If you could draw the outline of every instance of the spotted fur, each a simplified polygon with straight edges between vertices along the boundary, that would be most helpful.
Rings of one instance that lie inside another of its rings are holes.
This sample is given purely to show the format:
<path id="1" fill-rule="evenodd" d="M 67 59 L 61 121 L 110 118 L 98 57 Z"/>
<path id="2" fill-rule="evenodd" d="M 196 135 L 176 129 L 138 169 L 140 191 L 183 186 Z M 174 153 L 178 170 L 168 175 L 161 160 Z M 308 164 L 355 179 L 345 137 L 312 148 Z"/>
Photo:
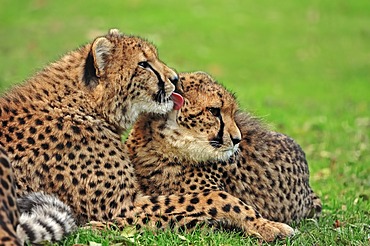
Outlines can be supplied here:
<path id="1" fill-rule="evenodd" d="M 16 197 L 13 174 L 11 166 L 4 148 L 0 144 L 0 246 L 17 245 L 19 246 L 22 245 L 20 240 L 16 237 L 16 227 L 18 223 L 19 219 L 19 214 L 16 201 Z"/>
<path id="2" fill-rule="evenodd" d="M 216 191 L 223 191 L 228 193 L 228 197 L 238 198 L 260 213 L 264 218 L 279 222 L 288 223 L 319 214 L 321 210 L 321 201 L 312 190 L 309 184 L 309 172 L 305 155 L 300 146 L 287 136 L 269 130 L 256 119 L 248 114 L 239 111 L 234 96 L 205 73 L 181 74 L 180 79 L 183 83 L 185 104 L 179 111 L 174 111 L 165 116 L 142 116 L 134 126 L 127 143 L 141 188 L 146 195 L 154 195 L 200 193 Z M 213 207 L 219 212 L 223 207 Z"/>

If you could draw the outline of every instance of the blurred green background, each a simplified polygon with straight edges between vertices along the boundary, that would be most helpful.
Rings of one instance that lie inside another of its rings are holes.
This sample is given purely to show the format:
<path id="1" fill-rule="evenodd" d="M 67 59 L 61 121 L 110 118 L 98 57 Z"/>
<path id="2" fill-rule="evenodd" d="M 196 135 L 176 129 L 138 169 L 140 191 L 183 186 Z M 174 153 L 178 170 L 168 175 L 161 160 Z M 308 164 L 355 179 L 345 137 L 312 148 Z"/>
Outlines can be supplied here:
<path id="1" fill-rule="evenodd" d="M 249 0 L 159 1 L 128 0 L 96 1 L 0 0 L 0 91 L 4 90 L 28 77 L 64 53 L 92 40 L 97 35 L 105 34 L 109 28 L 118 28 L 123 32 L 142 36 L 150 40 L 158 47 L 161 59 L 179 71 L 206 70 L 236 94 L 242 108 L 262 117 L 274 129 L 290 135 L 298 141 L 306 152 L 311 171 L 311 184 L 324 201 L 324 211 L 333 221 L 343 213 L 342 221 L 348 219 L 347 208 L 356 206 L 360 200 L 366 209 L 370 207 L 370 55 L 370 0 L 312 0 L 288 0 L 279 2 L 267 0 L 253 1 Z M 369 208 L 361 212 L 369 217 Z"/>

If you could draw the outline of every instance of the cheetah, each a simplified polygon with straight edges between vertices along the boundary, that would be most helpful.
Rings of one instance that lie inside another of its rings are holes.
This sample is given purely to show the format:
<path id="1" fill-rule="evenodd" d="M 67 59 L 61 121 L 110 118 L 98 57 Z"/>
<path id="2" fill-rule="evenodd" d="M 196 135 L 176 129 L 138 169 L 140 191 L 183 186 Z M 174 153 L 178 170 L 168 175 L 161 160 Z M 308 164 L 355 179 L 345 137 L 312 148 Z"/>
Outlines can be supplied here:
<path id="1" fill-rule="evenodd" d="M 246 113 L 239 111 L 235 97 L 206 73 L 197 72 L 180 74 L 180 80 L 182 81 L 185 101 L 184 105 L 180 110 L 171 112 L 168 116 L 146 115 L 140 117 L 126 141 L 139 183 L 143 192 L 148 195 L 180 194 L 209 192 L 214 190 L 224 191 L 248 204 L 261 214 L 265 219 L 286 223 L 296 222 L 303 218 L 310 217 L 321 212 L 321 201 L 312 190 L 309 184 L 309 171 L 305 155 L 300 146 L 287 136 L 269 130 L 257 119 Z"/>
<path id="2" fill-rule="evenodd" d="M 138 227 L 169 228 L 178 227 L 192 229 L 198 222 L 227 221 L 241 228 L 247 233 L 259 236 L 267 241 L 271 241 L 279 236 L 284 237 L 293 234 L 293 229 L 287 225 L 266 220 L 236 197 L 232 209 L 227 209 L 230 204 L 227 193 L 222 191 L 180 195 L 150 196 L 142 194 L 127 148 L 122 141 L 121 135 L 136 119 L 139 115 L 146 112 L 161 114 L 180 109 L 183 103 L 183 99 L 177 73 L 159 60 L 157 51 L 153 45 L 139 37 L 123 35 L 113 28 L 107 35 L 96 38 L 93 42 L 67 54 L 0 98 L 0 143 L 6 149 L 14 171 L 17 194 L 23 196 L 33 192 L 43 192 L 47 194 L 54 195 L 72 209 L 78 226 L 89 221 L 113 221 L 119 226 L 134 225 Z M 216 212 L 216 206 L 226 208 Z"/>

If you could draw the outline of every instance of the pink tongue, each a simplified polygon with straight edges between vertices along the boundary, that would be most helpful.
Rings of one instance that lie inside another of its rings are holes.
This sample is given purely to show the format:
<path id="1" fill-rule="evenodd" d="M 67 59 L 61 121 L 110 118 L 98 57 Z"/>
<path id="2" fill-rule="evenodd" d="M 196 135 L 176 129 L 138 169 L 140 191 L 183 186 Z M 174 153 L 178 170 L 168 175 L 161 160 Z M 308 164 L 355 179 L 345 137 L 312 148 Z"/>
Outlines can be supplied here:
<path id="1" fill-rule="evenodd" d="M 184 99 L 180 94 L 173 92 L 171 95 L 171 97 L 174 103 L 174 107 L 173 108 L 174 110 L 178 110 L 182 107 L 184 103 Z"/>

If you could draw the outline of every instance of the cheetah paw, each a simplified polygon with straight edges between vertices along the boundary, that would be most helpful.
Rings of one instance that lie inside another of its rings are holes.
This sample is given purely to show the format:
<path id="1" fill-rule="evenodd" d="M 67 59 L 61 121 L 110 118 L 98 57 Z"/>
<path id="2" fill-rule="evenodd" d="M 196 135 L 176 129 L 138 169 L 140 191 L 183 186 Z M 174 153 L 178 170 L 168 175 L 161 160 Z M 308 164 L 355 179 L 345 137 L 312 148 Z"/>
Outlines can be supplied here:
<path id="1" fill-rule="evenodd" d="M 249 228 L 248 233 L 264 240 L 264 241 L 271 242 L 275 240 L 277 238 L 285 238 L 294 235 L 294 229 L 287 225 L 287 224 L 276 222 L 270 221 L 266 219 L 261 218 L 256 221 L 256 222 L 253 227 L 255 228 L 251 229 L 250 230 Z"/>
<path id="2" fill-rule="evenodd" d="M 102 230 L 114 228 L 116 228 L 116 225 L 114 223 L 110 222 L 92 221 L 89 222 L 85 224 L 86 225 L 81 228 L 85 229 L 100 230 Z"/>

